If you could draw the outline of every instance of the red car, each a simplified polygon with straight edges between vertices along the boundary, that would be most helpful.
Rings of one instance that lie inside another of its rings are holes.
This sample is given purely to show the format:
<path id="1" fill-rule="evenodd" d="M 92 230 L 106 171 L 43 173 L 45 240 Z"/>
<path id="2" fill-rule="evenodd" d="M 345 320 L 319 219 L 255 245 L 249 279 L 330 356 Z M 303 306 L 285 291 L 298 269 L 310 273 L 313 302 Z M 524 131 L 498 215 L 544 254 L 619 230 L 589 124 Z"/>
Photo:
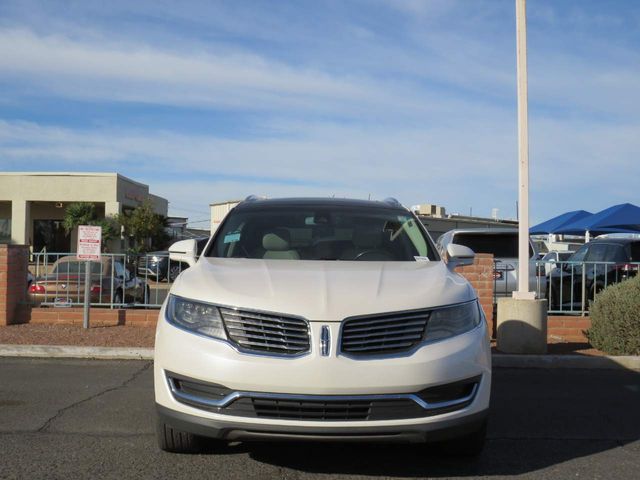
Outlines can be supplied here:
<path id="1" fill-rule="evenodd" d="M 30 302 L 35 305 L 68 306 L 80 305 L 84 303 L 85 273 L 85 261 L 73 256 L 59 258 L 53 265 L 51 273 L 35 279 L 28 288 Z M 91 261 L 91 303 L 106 306 L 130 303 L 144 303 L 149 297 L 149 288 L 143 280 L 133 275 L 127 270 L 122 262 L 111 256 L 103 256 L 101 262 Z"/>

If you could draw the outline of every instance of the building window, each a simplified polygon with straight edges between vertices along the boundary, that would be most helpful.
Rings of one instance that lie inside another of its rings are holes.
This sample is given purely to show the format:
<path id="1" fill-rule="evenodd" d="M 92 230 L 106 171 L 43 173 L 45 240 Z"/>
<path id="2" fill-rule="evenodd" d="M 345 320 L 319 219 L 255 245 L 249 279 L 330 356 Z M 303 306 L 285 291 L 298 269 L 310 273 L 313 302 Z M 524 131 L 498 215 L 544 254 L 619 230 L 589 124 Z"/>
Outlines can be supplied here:
<path id="1" fill-rule="evenodd" d="M 11 219 L 0 218 L 0 243 L 10 243 L 11 239 Z"/>
<path id="2" fill-rule="evenodd" d="M 70 252 L 71 248 L 71 241 L 70 236 L 66 234 L 62 224 L 62 220 L 34 220 L 33 233 L 33 246 L 34 252 L 39 252 L 44 248 L 49 252 L 63 253 Z"/>

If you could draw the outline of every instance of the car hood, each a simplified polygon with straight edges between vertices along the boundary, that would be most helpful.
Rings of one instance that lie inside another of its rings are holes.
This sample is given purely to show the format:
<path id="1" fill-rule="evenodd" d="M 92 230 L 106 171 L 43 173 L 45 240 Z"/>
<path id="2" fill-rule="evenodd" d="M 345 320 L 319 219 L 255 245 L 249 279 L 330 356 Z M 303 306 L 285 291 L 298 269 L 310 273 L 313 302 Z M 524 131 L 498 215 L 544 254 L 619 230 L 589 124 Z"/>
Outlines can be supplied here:
<path id="1" fill-rule="evenodd" d="M 433 307 L 467 301 L 475 298 L 475 292 L 464 278 L 451 272 L 442 261 L 421 262 L 374 262 L 308 261 L 208 258 L 204 257 L 193 267 L 182 273 L 171 289 L 172 294 L 201 301 L 236 307 L 301 316 L 310 320 L 338 321 L 351 316 Z"/>

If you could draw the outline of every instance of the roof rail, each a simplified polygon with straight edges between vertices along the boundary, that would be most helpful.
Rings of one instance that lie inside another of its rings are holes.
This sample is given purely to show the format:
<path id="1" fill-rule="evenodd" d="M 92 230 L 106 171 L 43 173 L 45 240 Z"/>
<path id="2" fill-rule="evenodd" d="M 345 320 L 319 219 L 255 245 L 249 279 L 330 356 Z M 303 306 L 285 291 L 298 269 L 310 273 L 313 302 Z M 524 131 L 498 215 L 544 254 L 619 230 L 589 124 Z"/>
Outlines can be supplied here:
<path id="1" fill-rule="evenodd" d="M 266 196 L 252 195 L 254 194 L 247 196 L 244 200 L 244 202 L 251 202 L 256 201 L 268 199 L 267 198 Z"/>
<path id="2" fill-rule="evenodd" d="M 388 197 L 384 199 L 383 202 L 384 203 L 397 207 L 402 207 L 402 205 L 396 198 L 392 197 Z"/>

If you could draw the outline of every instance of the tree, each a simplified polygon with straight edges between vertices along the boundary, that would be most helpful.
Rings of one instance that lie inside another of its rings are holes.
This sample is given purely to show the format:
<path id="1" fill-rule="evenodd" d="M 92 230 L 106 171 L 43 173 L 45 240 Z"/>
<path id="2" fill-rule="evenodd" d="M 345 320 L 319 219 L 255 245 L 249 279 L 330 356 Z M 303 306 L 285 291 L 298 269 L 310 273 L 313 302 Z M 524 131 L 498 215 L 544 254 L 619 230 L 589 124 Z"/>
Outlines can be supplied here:
<path id="1" fill-rule="evenodd" d="M 134 239 L 134 246 L 130 250 L 135 253 L 143 253 L 151 249 L 164 247 L 169 238 L 165 230 L 166 224 L 166 217 L 154 212 L 151 201 L 147 200 L 139 206 L 132 210 L 119 215 L 118 218 L 119 223 L 124 227 L 125 234 Z"/>
<path id="2" fill-rule="evenodd" d="M 98 218 L 96 210 L 95 204 L 90 202 L 76 202 L 68 205 L 63 220 L 63 226 L 67 235 L 69 234 L 80 225 L 102 226 L 102 248 L 105 249 L 108 241 L 112 240 L 119 234 L 120 226 L 116 218 L 112 217 Z"/>
<path id="3" fill-rule="evenodd" d="M 97 218 L 96 210 L 94 204 L 89 202 L 77 202 L 69 204 L 66 209 L 63 221 L 63 226 L 67 235 L 68 235 L 80 225 L 93 225 L 93 223 Z"/>

